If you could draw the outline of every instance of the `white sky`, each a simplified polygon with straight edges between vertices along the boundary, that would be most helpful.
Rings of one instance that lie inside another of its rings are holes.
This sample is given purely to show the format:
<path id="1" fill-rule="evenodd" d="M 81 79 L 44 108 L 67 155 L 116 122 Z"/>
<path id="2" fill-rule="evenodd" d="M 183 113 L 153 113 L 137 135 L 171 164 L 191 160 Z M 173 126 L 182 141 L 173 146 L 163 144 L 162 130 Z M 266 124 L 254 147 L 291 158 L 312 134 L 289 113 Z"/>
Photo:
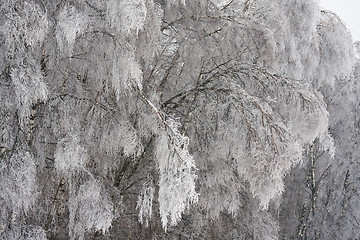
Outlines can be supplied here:
<path id="1" fill-rule="evenodd" d="M 354 42 L 356 41 L 360 41 L 360 0 L 320 0 L 320 5 L 326 10 L 330 10 L 338 15 L 346 25 L 349 30 L 351 31 L 353 38 Z"/>

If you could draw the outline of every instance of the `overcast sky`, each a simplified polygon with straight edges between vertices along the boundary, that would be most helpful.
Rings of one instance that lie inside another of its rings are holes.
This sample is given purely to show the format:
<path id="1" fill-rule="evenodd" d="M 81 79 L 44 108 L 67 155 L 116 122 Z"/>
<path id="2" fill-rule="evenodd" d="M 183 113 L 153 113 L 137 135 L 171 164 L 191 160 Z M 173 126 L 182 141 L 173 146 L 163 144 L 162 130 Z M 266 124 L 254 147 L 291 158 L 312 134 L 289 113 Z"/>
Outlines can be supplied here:
<path id="1" fill-rule="evenodd" d="M 353 38 L 354 41 L 360 41 L 360 0 L 320 0 L 320 4 L 324 9 L 333 11 L 334 12 L 341 18 L 346 25 L 349 30 L 351 31 Z"/>

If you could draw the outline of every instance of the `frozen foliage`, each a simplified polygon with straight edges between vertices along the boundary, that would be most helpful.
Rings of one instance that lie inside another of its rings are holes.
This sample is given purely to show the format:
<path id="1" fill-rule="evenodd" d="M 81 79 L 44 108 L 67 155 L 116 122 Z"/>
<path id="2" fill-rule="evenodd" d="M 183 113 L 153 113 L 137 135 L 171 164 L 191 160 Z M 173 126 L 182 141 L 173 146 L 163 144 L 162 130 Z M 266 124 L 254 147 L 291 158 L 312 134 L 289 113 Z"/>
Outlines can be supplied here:
<path id="1" fill-rule="evenodd" d="M 136 39 L 136 44 L 135 48 L 137 49 L 136 57 L 142 59 L 142 61 L 150 62 L 154 62 L 154 57 L 160 52 L 163 46 L 162 42 L 163 42 L 164 35 L 162 33 L 162 25 L 163 11 L 160 5 L 156 1 L 152 1 L 146 0 L 145 2 L 147 10 L 146 16 L 143 28 L 139 33 Z"/>
<path id="2" fill-rule="evenodd" d="M 8 51 L 9 57 L 16 58 L 16 57 L 21 58 L 24 53 L 25 49 L 29 49 L 35 50 L 41 45 L 47 34 L 49 25 L 46 14 L 39 6 L 32 1 L 25 1 L 20 4 L 17 4 L 17 8 L 13 6 L 12 11 L 6 14 L 6 21 L 0 28 L 1 32 L 6 36 L 5 41 Z M 21 56 L 15 56 L 19 54 Z"/>
<path id="3" fill-rule="evenodd" d="M 251 150 L 250 154 L 255 160 L 254 165 L 248 164 L 242 164 L 238 166 L 246 169 L 253 168 L 250 172 L 245 170 L 245 176 L 253 175 L 247 178 L 250 183 L 250 188 L 254 195 L 258 195 L 262 206 L 265 209 L 270 200 L 278 196 L 282 193 L 284 188 L 283 178 L 288 171 L 302 160 L 302 148 L 308 144 L 312 144 L 318 137 L 323 140 L 322 144 L 324 151 L 328 151 L 333 155 L 335 150 L 333 142 L 328 132 L 328 114 L 325 103 L 322 99 L 321 95 L 305 84 L 299 86 L 299 82 L 285 79 L 285 84 L 289 85 L 284 89 L 285 95 L 289 93 L 291 94 L 284 98 L 288 101 L 287 106 L 292 105 L 291 109 L 282 108 L 278 110 L 276 106 L 274 109 L 283 117 L 288 116 L 289 121 L 284 121 L 280 117 L 280 122 L 270 121 L 268 117 L 272 118 L 277 116 L 275 112 L 269 112 L 264 104 L 259 103 L 256 111 L 261 111 L 256 113 L 252 111 L 251 115 L 257 114 L 257 119 L 266 117 L 268 126 L 264 129 L 256 127 L 258 136 L 254 140 L 254 144 Z M 264 146 L 262 143 L 269 142 Z M 255 100 L 250 98 L 251 102 Z M 256 122 L 255 119 L 250 122 Z M 258 183 L 256 179 L 261 180 Z M 286 109 L 285 112 L 281 109 Z"/>
<path id="4" fill-rule="evenodd" d="M 274 216 L 272 216 L 269 212 L 260 210 L 255 206 L 249 206 L 250 208 L 252 207 L 251 215 L 250 220 L 252 223 L 252 227 L 251 227 L 253 239 L 270 240 L 274 240 L 279 239 L 279 233 L 278 235 L 279 226 L 275 220 L 274 222 Z"/>
<path id="5" fill-rule="evenodd" d="M 29 152 L 24 152 L 20 151 L 19 153 L 15 153 L 9 160 L 8 162 L 3 159 L 0 165 L 0 203 L 1 207 L 0 214 L 0 235 L 1 239 L 27 239 L 31 239 L 32 234 L 31 230 L 27 236 L 24 231 L 19 229 L 15 230 L 12 228 L 17 228 L 23 214 L 27 214 L 33 206 L 38 196 L 37 185 L 37 173 L 35 161 Z M 39 236 L 43 236 L 44 232 L 36 238 L 35 230 L 33 238 L 34 239 L 46 239 Z M 8 229 L 9 226 L 11 230 Z"/>
<path id="6" fill-rule="evenodd" d="M 162 225 L 165 230 L 167 229 L 169 220 L 170 218 L 170 225 L 174 226 L 180 221 L 182 213 L 193 203 L 198 202 L 198 195 L 195 190 L 195 184 L 196 178 L 195 169 L 195 163 L 193 158 L 188 151 L 189 139 L 178 131 L 180 124 L 169 117 L 166 122 L 166 130 L 159 136 L 156 149 L 156 157 L 158 164 L 160 176 L 159 183 L 159 203 Z"/>
<path id="7" fill-rule="evenodd" d="M 23 226 L 19 227 L 16 227 L 4 233 L 0 233 L 0 238 L 3 239 L 7 239 L 26 240 L 45 240 L 47 239 L 45 230 L 38 226 Z"/>
<path id="8" fill-rule="evenodd" d="M 107 130 L 103 132 L 100 142 L 100 147 L 107 153 L 111 155 L 119 153 L 122 150 L 125 156 L 129 156 L 138 155 L 141 153 L 143 148 L 138 135 L 133 127 L 130 122 L 126 121 L 119 122 L 115 122 L 111 124 Z"/>
<path id="9" fill-rule="evenodd" d="M 320 65 L 318 69 L 318 74 L 314 76 L 323 81 L 318 84 L 324 84 L 325 80 L 333 85 L 335 79 L 344 78 L 350 75 L 352 72 L 353 67 L 355 63 L 355 53 L 353 48 L 353 44 L 351 35 L 348 29 L 344 25 L 341 21 L 338 16 L 331 12 L 327 11 L 323 11 L 321 20 L 317 26 L 319 35 L 321 39 L 320 52 L 321 56 Z"/>
<path id="10" fill-rule="evenodd" d="M 358 41 L 354 43 L 354 45 L 356 57 L 357 61 L 360 57 L 360 41 Z M 356 74 L 354 75 L 358 76 L 360 75 Z"/>
<path id="11" fill-rule="evenodd" d="M 237 86 L 231 87 L 236 90 L 233 97 L 239 101 L 233 105 L 238 109 L 238 113 L 234 112 L 234 121 L 238 121 L 236 114 L 240 113 L 245 120 L 245 125 L 248 129 L 247 143 L 240 147 L 229 146 L 230 153 L 234 156 L 238 172 L 250 185 L 250 190 L 253 196 L 260 200 L 260 207 L 266 210 L 271 200 L 281 196 L 284 190 L 284 184 L 283 179 L 286 173 L 288 173 L 292 167 L 301 162 L 304 144 L 310 144 L 318 137 L 323 136 L 324 144 L 324 150 L 328 150 L 333 152 L 334 148 L 331 139 L 327 133 L 328 117 L 324 102 L 312 91 L 296 82 L 289 79 L 283 79 L 284 83 L 282 90 L 288 102 L 287 104 L 294 106 L 290 109 L 278 109 L 278 102 L 270 99 L 270 97 L 266 100 Z M 273 84 L 272 81 L 280 81 L 274 77 L 273 79 L 265 78 L 264 81 L 268 84 Z M 303 100 L 304 104 L 299 107 L 298 100 Z M 284 116 L 288 116 L 290 121 L 284 121 Z M 244 124 L 243 119 L 239 122 Z"/>
<path id="12" fill-rule="evenodd" d="M 179 7 L 186 6 L 186 1 L 188 0 L 168 0 L 170 1 L 165 1 L 165 4 L 169 5 L 167 6 L 170 7 Z"/>
<path id="13" fill-rule="evenodd" d="M 245 156 L 241 159 L 238 160 L 238 171 L 250 184 L 250 188 L 252 195 L 260 200 L 260 205 L 263 210 L 267 209 L 269 202 L 282 194 L 284 189 L 283 177 L 293 166 L 301 161 L 302 153 L 302 147 L 295 142 L 291 143 L 285 144 L 278 146 L 278 153 L 274 152 L 270 147 L 265 148 L 260 145 L 252 147 L 251 156 Z"/>
<path id="14" fill-rule="evenodd" d="M 306 88 L 304 89 L 297 89 L 298 94 L 307 102 L 304 104 L 309 104 L 312 108 L 304 113 L 304 106 L 297 106 L 297 111 L 293 111 L 292 115 L 290 117 L 290 129 L 293 136 L 298 140 L 301 145 L 306 144 L 311 144 L 319 136 L 324 144 L 324 149 L 329 150 L 333 155 L 335 150 L 331 137 L 328 132 L 329 120 L 328 118 L 329 114 L 326 108 L 326 105 L 321 96 L 320 93 L 316 93 Z"/>
<path id="15" fill-rule="evenodd" d="M 57 144 L 56 151 L 54 155 L 55 159 L 55 166 L 57 170 L 63 174 L 70 176 L 79 172 L 85 170 L 85 165 L 88 159 L 87 150 L 81 146 L 79 141 L 79 137 L 75 135 L 71 135 L 67 137 L 60 140 Z"/>
<path id="16" fill-rule="evenodd" d="M 29 152 L 20 152 L 13 155 L 10 159 L 8 163 L 2 162 L 0 171 L 1 177 L 0 194 L 1 192 L 1 204 L 6 210 L 11 211 L 18 212 L 22 210 L 26 213 L 31 208 L 35 201 L 37 196 L 36 165 L 34 159 Z M 3 216 L 1 216 L 3 222 L 4 221 Z"/>
<path id="17" fill-rule="evenodd" d="M 21 118 L 24 119 L 30 115 L 30 109 L 32 105 L 46 100 L 48 93 L 47 87 L 44 81 L 39 62 L 36 52 L 43 42 L 48 31 L 48 21 L 46 15 L 39 6 L 32 2 L 25 1 L 21 4 L 19 4 L 17 9 L 6 14 L 6 21 L 0 28 L 0 30 L 5 37 L 5 45 L 7 48 L 7 52 L 6 57 L 9 61 L 10 69 L 11 67 L 10 73 L 16 96 L 17 107 Z"/>
<path id="18" fill-rule="evenodd" d="M 218 8 L 221 8 L 225 6 L 230 3 L 231 3 L 231 0 L 211 0 L 211 2 L 215 4 Z"/>
<path id="19" fill-rule="evenodd" d="M 146 4 L 146 0 L 109 0 L 107 4 L 107 16 L 110 26 L 116 28 L 120 31 L 130 35 L 133 31 L 137 34 L 139 30 L 143 29 L 147 11 Z"/>
<path id="20" fill-rule="evenodd" d="M 201 177 L 203 179 L 201 184 L 202 186 L 199 193 L 199 206 L 204 209 L 208 217 L 214 220 L 218 220 L 220 213 L 226 211 L 232 215 L 232 216 L 236 216 L 240 207 L 242 206 L 241 201 L 241 196 L 233 193 L 239 192 L 243 189 L 243 185 L 237 178 L 236 172 L 232 171 L 234 166 L 235 162 L 230 162 L 223 159 L 219 156 L 208 156 L 208 159 L 211 160 L 211 165 L 204 169 L 203 173 L 199 173 L 199 178 Z M 220 151 L 220 149 L 216 149 L 216 151 Z"/>
<path id="21" fill-rule="evenodd" d="M 138 197 L 136 209 L 139 210 L 138 218 L 140 223 L 143 224 L 145 223 L 145 226 L 148 227 L 150 221 L 152 216 L 152 208 L 155 189 L 153 185 L 153 180 L 151 176 L 148 176 L 148 177 L 144 183 L 141 191 Z"/>
<path id="22" fill-rule="evenodd" d="M 250 183 L 250 190 L 253 196 L 257 197 L 260 201 L 260 205 L 263 209 L 267 209 L 270 200 L 280 196 L 284 189 L 283 178 L 286 173 L 296 164 L 300 162 L 302 157 L 302 146 L 304 143 L 300 141 L 292 131 L 285 125 L 282 122 L 278 123 L 270 119 L 276 116 L 269 104 L 254 96 L 249 95 L 246 91 L 239 90 L 244 102 L 249 102 L 244 106 L 251 106 L 253 103 L 257 108 L 252 108 L 244 107 L 244 116 L 247 120 L 247 124 L 253 139 L 249 146 L 249 150 L 244 149 L 235 156 L 237 163 L 237 168 L 239 173 L 244 179 Z M 261 126 L 257 125 L 258 119 L 262 119 Z"/>
<path id="23" fill-rule="evenodd" d="M 70 193 L 69 204 L 69 209 L 70 213 L 69 220 L 69 231 L 70 239 L 84 239 L 85 232 L 93 230 L 98 231 L 106 232 L 111 226 L 112 221 L 114 217 L 113 212 L 113 208 L 112 204 L 107 196 L 104 192 L 99 184 L 95 180 L 90 180 L 79 187 L 79 189 L 77 192 L 72 188 Z"/>
<path id="24" fill-rule="evenodd" d="M 69 5 L 65 5 L 58 15 L 56 30 L 56 39 L 59 46 L 59 50 L 67 54 L 71 54 L 74 46 L 76 37 L 80 34 L 83 33 L 86 28 L 88 23 L 88 19 L 82 14 L 73 6 Z"/>
<path id="25" fill-rule="evenodd" d="M 46 101 L 48 96 L 48 92 L 47 87 L 43 80 L 43 76 L 40 70 L 39 66 L 35 65 L 32 66 L 20 65 L 12 69 L 10 74 L 15 91 L 16 96 L 17 104 L 21 118 L 23 119 L 29 116 L 31 111 L 30 107 L 36 103 Z"/>
<path id="26" fill-rule="evenodd" d="M 116 92 L 118 99 L 123 95 L 128 94 L 132 92 L 134 88 L 142 89 L 142 72 L 139 65 L 132 56 L 128 56 L 129 54 L 121 55 L 115 57 L 113 61 L 112 72 L 112 85 Z"/>

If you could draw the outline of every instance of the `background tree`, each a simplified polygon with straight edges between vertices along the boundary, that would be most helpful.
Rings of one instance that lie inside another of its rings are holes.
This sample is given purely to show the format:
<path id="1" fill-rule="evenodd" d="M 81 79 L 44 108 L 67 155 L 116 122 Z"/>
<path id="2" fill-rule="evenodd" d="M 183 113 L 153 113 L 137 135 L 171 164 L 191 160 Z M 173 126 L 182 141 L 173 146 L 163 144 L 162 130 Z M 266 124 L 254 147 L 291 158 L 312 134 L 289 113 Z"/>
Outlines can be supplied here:
<path id="1" fill-rule="evenodd" d="M 356 207 L 358 199 L 358 144 L 359 130 L 357 125 L 359 113 L 359 98 L 359 82 L 358 68 L 359 62 L 358 57 L 354 67 L 346 72 L 327 70 L 336 75 L 332 77 L 335 81 L 333 86 L 319 85 L 327 103 L 330 115 L 330 131 L 337 148 L 334 159 L 319 148 L 317 142 L 310 146 L 302 168 L 291 173 L 287 178 L 286 184 L 288 189 L 285 193 L 280 220 L 284 222 L 282 233 L 282 238 L 315 239 L 339 238 L 346 239 L 358 239 L 358 212 Z M 346 59 L 343 45 L 347 44 L 349 50 L 352 45 L 350 34 L 341 22 L 333 13 L 323 12 L 323 21 L 319 27 L 323 36 L 327 42 L 326 46 L 334 46 L 326 49 L 326 58 L 334 58 L 334 62 Z M 327 34 L 330 30 L 337 33 L 338 38 L 328 37 Z M 334 47 L 339 45 L 340 41 L 343 47 Z M 340 66 L 347 65 L 341 61 Z"/>

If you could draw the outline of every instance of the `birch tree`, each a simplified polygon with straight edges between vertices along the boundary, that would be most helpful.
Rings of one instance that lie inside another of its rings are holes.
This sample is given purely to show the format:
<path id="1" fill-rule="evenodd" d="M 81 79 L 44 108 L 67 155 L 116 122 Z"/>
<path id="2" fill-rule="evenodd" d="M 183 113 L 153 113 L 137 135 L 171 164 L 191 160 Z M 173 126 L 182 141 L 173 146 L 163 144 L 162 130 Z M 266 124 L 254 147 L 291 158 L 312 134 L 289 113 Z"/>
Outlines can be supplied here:
<path id="1" fill-rule="evenodd" d="M 280 211 L 293 212 L 292 208 L 280 204 L 285 191 L 285 175 L 309 157 L 310 189 L 316 188 L 316 179 L 326 177 L 314 171 L 316 154 L 322 152 L 331 159 L 338 141 L 332 137 L 332 115 L 337 115 L 329 103 L 328 92 L 350 73 L 355 60 L 350 36 L 344 33 L 341 22 L 332 15 L 319 9 L 317 1 L 271 1 L 149 0 L 27 1 L 2 0 L 0 21 L 1 121 L 0 155 L 1 159 L 1 238 L 70 239 L 186 238 L 277 239 L 284 230 L 277 216 Z M 316 211 L 315 199 L 311 205 L 311 214 Z"/>

